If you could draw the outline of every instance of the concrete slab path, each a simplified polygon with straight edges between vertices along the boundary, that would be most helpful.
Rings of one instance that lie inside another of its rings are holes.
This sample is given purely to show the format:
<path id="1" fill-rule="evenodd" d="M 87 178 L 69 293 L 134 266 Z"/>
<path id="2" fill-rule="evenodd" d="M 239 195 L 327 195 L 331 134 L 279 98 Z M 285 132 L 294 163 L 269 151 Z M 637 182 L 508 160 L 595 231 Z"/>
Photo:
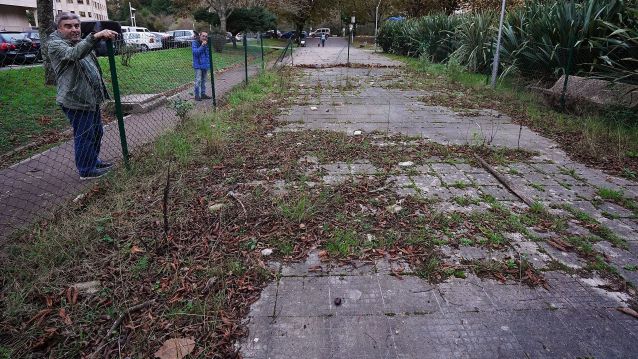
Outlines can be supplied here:
<path id="1" fill-rule="evenodd" d="M 604 278 L 582 276 L 577 273 L 587 264 L 572 253 L 562 252 L 542 241 L 534 241 L 512 234 L 512 247 L 505 253 L 474 247 L 443 247 L 448 263 L 459 263 L 463 260 L 501 258 L 508 254 L 524 256 L 537 268 L 543 269 L 548 288 L 533 288 L 517 283 L 503 283 L 470 275 L 464 279 L 455 278 L 433 285 L 411 274 L 412 269 L 404 263 L 384 260 L 352 266 L 342 266 L 321 262 L 317 251 L 312 252 L 305 262 L 285 265 L 271 263 L 278 271 L 277 279 L 266 288 L 246 319 L 250 335 L 238 344 L 244 358 L 569 358 L 581 357 L 612 358 L 634 357 L 638 350 L 638 320 L 616 310 L 629 304 L 630 297 L 626 292 L 612 290 Z M 636 285 L 638 280 L 633 264 L 638 264 L 638 223 L 632 211 L 596 197 L 600 188 L 614 189 L 631 198 L 638 198 L 638 186 L 633 182 L 611 176 L 573 161 L 552 141 L 514 123 L 506 115 L 490 110 L 480 110 L 470 116 L 446 107 L 427 105 L 419 101 L 429 91 L 404 89 L 391 85 L 404 74 L 399 63 L 368 51 L 351 48 L 350 61 L 362 65 L 382 65 L 388 68 L 345 68 L 344 39 L 331 38 L 324 49 L 312 41 L 295 54 L 294 63 L 306 67 L 332 64 L 331 68 L 303 70 L 298 101 L 279 118 L 281 132 L 314 129 L 341 131 L 353 136 L 356 131 L 378 133 L 378 146 L 394 145 L 385 141 L 382 134 L 402 134 L 445 144 L 483 144 L 536 151 L 538 155 L 529 161 L 498 167 L 500 171 L 527 196 L 543 204 L 569 204 L 598 220 L 627 242 L 627 249 L 618 248 L 603 240 L 595 244 L 596 250 L 605 255 L 625 279 Z M 482 209 L 480 205 L 459 205 L 455 198 L 475 198 L 488 193 L 507 208 L 525 207 L 523 203 L 486 170 L 461 161 L 454 163 L 431 157 L 426 165 L 408 169 L 397 166 L 387 182 L 402 196 L 437 197 L 442 213 Z M 380 171 L 366 161 L 318 165 L 308 170 L 325 172 L 324 183 L 335 184 L 371 175 Z M 586 228 L 570 222 L 570 233 L 589 233 Z M 552 270 L 557 263 L 576 272 Z M 402 277 L 396 276 L 396 268 L 401 268 Z M 462 182 L 470 186 L 455 186 Z"/>

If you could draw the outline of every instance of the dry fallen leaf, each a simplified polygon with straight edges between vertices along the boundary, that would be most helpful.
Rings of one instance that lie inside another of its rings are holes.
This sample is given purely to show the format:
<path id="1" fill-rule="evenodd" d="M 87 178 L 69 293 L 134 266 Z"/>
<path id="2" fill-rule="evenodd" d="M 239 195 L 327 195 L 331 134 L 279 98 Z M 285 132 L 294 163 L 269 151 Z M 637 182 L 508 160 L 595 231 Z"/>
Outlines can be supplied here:
<path id="1" fill-rule="evenodd" d="M 618 307 L 617 310 L 633 317 L 637 319 L 638 319 L 638 312 L 630 308 L 626 307 Z"/>
<path id="2" fill-rule="evenodd" d="M 62 318 L 64 323 L 67 325 L 72 325 L 73 323 L 70 317 L 66 312 L 64 308 L 60 308 L 58 315 Z"/>
<path id="3" fill-rule="evenodd" d="M 156 358 L 165 359 L 180 359 L 185 357 L 193 351 L 195 347 L 195 341 L 191 338 L 176 338 L 172 339 L 167 339 L 164 343 L 154 355 Z"/>
<path id="4" fill-rule="evenodd" d="M 144 253 L 145 251 L 145 250 L 135 245 L 131 247 L 131 254 Z"/>

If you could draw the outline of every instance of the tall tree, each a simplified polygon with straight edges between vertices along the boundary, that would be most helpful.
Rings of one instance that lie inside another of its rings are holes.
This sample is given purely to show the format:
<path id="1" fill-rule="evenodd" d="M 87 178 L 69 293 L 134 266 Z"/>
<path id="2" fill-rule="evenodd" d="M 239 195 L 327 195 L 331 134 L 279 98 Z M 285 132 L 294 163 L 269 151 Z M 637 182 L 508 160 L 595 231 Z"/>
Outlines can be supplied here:
<path id="1" fill-rule="evenodd" d="M 396 10 L 410 17 L 418 17 L 430 14 L 436 12 L 443 12 L 447 14 L 452 14 L 455 10 L 459 8 L 460 0 L 394 0 L 393 5 Z"/>
<path id="2" fill-rule="evenodd" d="M 53 3 L 53 0 L 37 0 L 37 14 L 39 26 L 39 32 L 41 40 L 41 44 L 40 51 L 42 52 L 43 64 L 45 71 L 45 85 L 55 85 L 55 77 L 47 51 L 48 48 L 47 43 L 48 36 L 55 31 Z"/>
<path id="3" fill-rule="evenodd" d="M 306 24 L 311 20 L 321 20 L 337 9 L 337 2 L 334 0 L 280 0 L 269 2 L 269 7 L 282 17 L 293 23 L 297 32 L 300 33 Z"/>
<path id="4" fill-rule="evenodd" d="M 264 0 L 203 0 L 202 5 L 207 8 L 212 12 L 216 13 L 219 17 L 221 31 L 226 32 L 227 30 L 227 23 L 228 17 L 232 15 L 233 11 L 240 8 L 250 8 L 254 7 L 263 6 L 266 1 Z"/>

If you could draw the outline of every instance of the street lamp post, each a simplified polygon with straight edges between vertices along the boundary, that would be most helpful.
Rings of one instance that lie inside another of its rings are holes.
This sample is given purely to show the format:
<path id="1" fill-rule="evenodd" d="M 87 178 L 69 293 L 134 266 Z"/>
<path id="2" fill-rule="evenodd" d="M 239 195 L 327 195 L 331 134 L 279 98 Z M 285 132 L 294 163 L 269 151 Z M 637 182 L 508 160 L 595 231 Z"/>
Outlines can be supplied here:
<path id="1" fill-rule="evenodd" d="M 506 0 L 502 0 L 502 6 L 500 18 L 498 34 L 496 47 L 496 51 L 494 55 L 492 72 L 491 83 L 492 88 L 495 88 L 498 71 L 500 56 L 500 51 L 502 36 L 502 31 L 504 19 L 506 4 Z"/>
<path id="2" fill-rule="evenodd" d="M 347 61 L 347 65 L 349 68 L 350 64 L 350 47 L 353 40 L 353 30 L 356 19 L 354 15 L 351 18 L 351 23 L 349 24 L 349 28 L 350 32 L 348 38 L 348 42 Z"/>

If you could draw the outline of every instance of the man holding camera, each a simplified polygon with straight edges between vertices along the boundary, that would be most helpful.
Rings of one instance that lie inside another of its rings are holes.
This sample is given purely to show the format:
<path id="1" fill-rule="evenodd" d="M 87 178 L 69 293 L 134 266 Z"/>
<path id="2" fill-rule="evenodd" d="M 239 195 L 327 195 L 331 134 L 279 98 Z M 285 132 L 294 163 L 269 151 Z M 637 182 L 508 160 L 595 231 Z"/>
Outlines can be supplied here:
<path id="1" fill-rule="evenodd" d="M 73 127 L 75 158 L 75 163 L 82 180 L 98 178 L 106 174 L 113 165 L 98 159 L 103 132 L 103 128 L 100 110 L 100 104 L 109 98 L 97 59 L 93 53 L 94 46 L 101 39 L 114 39 L 118 33 L 109 29 L 90 34 L 81 40 L 80 18 L 75 14 L 63 12 L 57 15 L 55 21 L 58 29 L 50 35 L 47 40 L 48 54 L 56 77 L 57 93 L 56 101 L 61 107 Z"/>

